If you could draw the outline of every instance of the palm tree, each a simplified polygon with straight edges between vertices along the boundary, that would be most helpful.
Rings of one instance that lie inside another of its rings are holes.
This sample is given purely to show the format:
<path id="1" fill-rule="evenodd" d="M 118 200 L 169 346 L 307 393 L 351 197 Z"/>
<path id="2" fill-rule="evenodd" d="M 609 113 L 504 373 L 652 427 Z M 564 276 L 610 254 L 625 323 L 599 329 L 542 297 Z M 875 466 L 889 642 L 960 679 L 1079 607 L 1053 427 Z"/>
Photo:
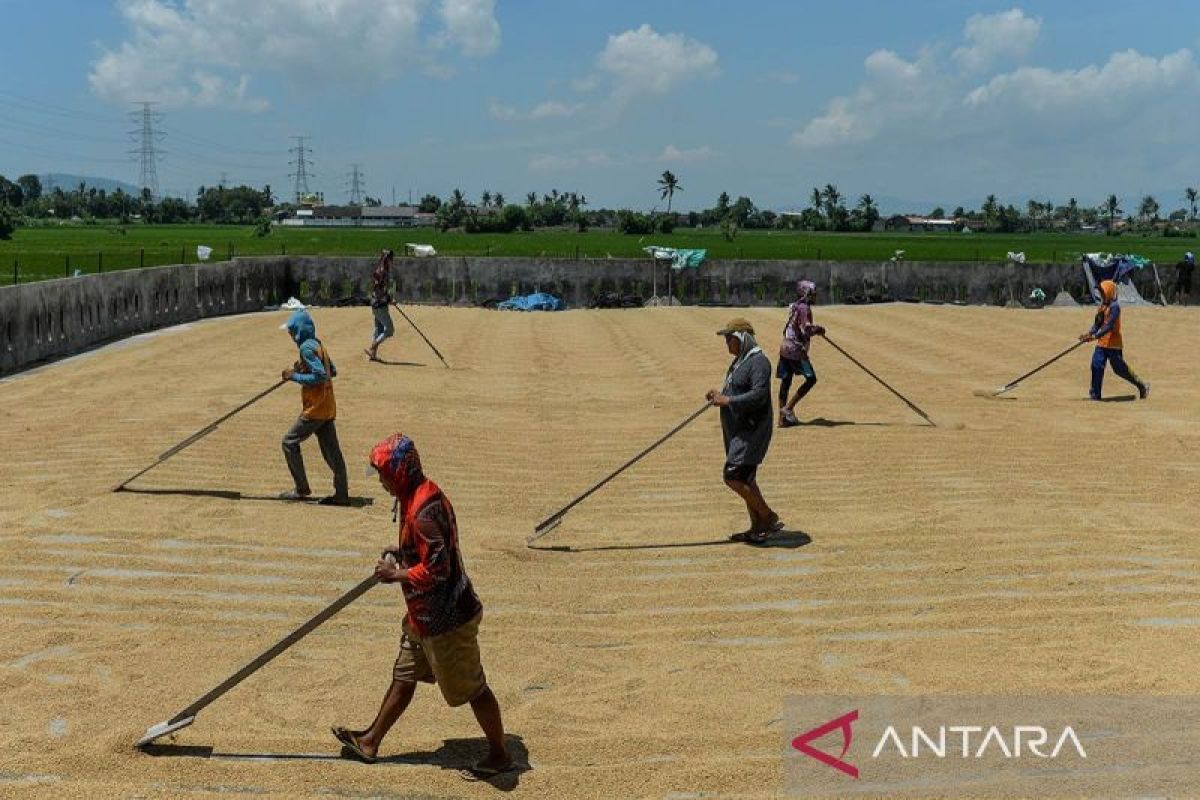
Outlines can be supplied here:
<path id="1" fill-rule="evenodd" d="M 462 208 L 465 204 L 465 197 L 461 189 L 455 188 L 452 192 L 449 205 L 454 209 Z"/>
<path id="2" fill-rule="evenodd" d="M 1123 213 L 1119 204 L 1119 200 L 1115 194 L 1110 194 L 1103 204 L 1103 209 L 1109 218 L 1109 227 L 1110 231 L 1114 227 L 1116 216 Z"/>
<path id="3" fill-rule="evenodd" d="M 1033 229 L 1036 231 L 1038 227 L 1038 222 L 1041 212 L 1042 204 L 1038 201 L 1030 199 L 1032 200 L 1027 201 L 1027 214 L 1032 224 Z"/>
<path id="4" fill-rule="evenodd" d="M 868 194 L 863 194 L 859 199 L 856 209 L 861 215 L 864 221 L 866 230 L 870 230 L 871 228 L 879 218 L 879 213 L 872 197 Z"/>
<path id="5" fill-rule="evenodd" d="M 486 208 L 490 207 L 491 203 L 492 195 L 490 191 L 485 189 L 481 195 L 481 207 Z"/>
<path id="6" fill-rule="evenodd" d="M 836 186 L 832 184 L 826 184 L 822 194 L 824 199 L 827 217 L 828 215 L 831 219 L 841 204 L 842 198 L 840 192 Z"/>
<path id="7" fill-rule="evenodd" d="M 1196 188 L 1188 187 L 1185 191 L 1185 195 L 1190 207 L 1190 220 L 1195 221 L 1197 217 L 1197 202 L 1200 195 Z"/>
<path id="8" fill-rule="evenodd" d="M 505 203 L 505 199 L 502 193 L 496 192 L 492 198 L 493 206 L 496 208 L 502 208 Z"/>
<path id="9" fill-rule="evenodd" d="M 1148 195 L 1143 197 L 1139 205 L 1139 214 L 1147 223 L 1158 219 L 1159 205 L 1153 196 Z"/>
<path id="10" fill-rule="evenodd" d="M 984 219 L 986 228 L 993 229 L 998 219 L 999 206 L 995 194 L 989 194 L 982 205 L 981 209 Z"/>
<path id="11" fill-rule="evenodd" d="M 531 192 L 526 193 L 526 204 L 530 207 L 536 205 L 537 201 L 537 196 L 536 192 Z"/>
<path id="12" fill-rule="evenodd" d="M 660 197 L 667 200 L 667 213 L 671 214 L 671 208 L 674 192 L 683 190 L 677 178 L 670 170 L 665 170 L 657 181 L 660 191 Z"/>
<path id="13" fill-rule="evenodd" d="M 823 196 L 821 191 L 818 187 L 813 187 L 810 199 L 811 206 L 820 213 L 823 203 Z"/>

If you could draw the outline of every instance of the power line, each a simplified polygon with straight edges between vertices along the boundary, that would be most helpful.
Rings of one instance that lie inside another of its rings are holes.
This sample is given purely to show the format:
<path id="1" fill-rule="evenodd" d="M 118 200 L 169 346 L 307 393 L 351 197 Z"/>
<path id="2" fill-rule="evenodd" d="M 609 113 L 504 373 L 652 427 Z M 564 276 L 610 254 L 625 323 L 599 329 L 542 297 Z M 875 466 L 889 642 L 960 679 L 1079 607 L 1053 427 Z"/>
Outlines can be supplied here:
<path id="1" fill-rule="evenodd" d="M 141 102 L 141 112 L 131 112 L 130 117 L 136 124 L 140 118 L 140 127 L 129 131 L 135 142 L 140 141 L 139 147 L 130 151 L 140 162 L 140 187 L 143 192 L 149 191 L 151 198 L 158 199 L 159 191 L 157 173 L 157 161 L 156 142 L 161 140 L 165 134 L 155 129 L 155 123 L 161 121 L 162 115 L 153 110 L 154 102 Z"/>
<path id="2" fill-rule="evenodd" d="M 352 171 L 350 175 L 349 194 L 350 196 L 349 201 L 350 205 L 361 205 L 363 201 L 363 179 L 365 176 L 361 170 L 362 164 L 356 163 L 352 165 Z"/>
<path id="3" fill-rule="evenodd" d="M 107 117 L 54 105 L 32 98 L 25 97 L 5 90 L 0 89 L 0 99 L 0 104 L 40 114 L 49 114 L 92 123 L 111 124 L 118 124 L 122 122 L 119 118 Z"/>

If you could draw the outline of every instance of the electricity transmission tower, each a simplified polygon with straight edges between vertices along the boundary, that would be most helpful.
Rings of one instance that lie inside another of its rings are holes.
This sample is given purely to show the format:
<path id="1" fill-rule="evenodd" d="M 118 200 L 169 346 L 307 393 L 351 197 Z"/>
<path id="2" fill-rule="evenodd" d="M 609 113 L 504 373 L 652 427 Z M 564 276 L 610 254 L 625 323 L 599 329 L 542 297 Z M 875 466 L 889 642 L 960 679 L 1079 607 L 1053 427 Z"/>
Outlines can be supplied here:
<path id="1" fill-rule="evenodd" d="M 311 151 L 306 146 L 306 136 L 294 136 L 290 137 L 298 143 L 288 151 L 295 154 L 297 158 L 289 163 L 295 167 L 295 172 L 288 174 L 294 181 L 295 200 L 298 205 L 303 197 L 311 192 L 307 183 L 310 176 L 309 167 L 311 163 L 306 155 Z"/>
<path id="2" fill-rule="evenodd" d="M 361 170 L 362 164 L 351 164 L 352 168 L 349 178 L 349 201 L 350 205 L 361 205 L 363 201 L 363 180 L 365 176 Z"/>
<path id="3" fill-rule="evenodd" d="M 163 153 L 157 147 L 157 143 L 166 135 L 156 128 L 156 123 L 161 123 L 162 114 L 153 110 L 154 102 L 140 102 L 141 110 L 129 113 L 130 118 L 137 127 L 129 131 L 131 137 L 138 146 L 129 152 L 140 164 L 140 178 L 139 185 L 143 192 L 149 191 L 151 199 L 157 199 L 159 195 L 157 172 L 157 157 Z"/>

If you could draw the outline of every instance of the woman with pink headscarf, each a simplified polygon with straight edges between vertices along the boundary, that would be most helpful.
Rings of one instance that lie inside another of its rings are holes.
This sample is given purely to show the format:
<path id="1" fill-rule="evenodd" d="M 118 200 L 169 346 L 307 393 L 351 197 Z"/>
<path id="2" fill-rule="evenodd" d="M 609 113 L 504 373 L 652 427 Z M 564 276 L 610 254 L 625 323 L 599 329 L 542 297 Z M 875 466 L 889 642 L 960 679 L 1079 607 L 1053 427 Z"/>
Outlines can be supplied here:
<path id="1" fill-rule="evenodd" d="M 809 280 L 800 280 L 796 285 L 797 299 L 790 307 L 789 317 L 784 330 L 784 336 L 780 346 L 776 375 L 780 380 L 778 397 L 780 408 L 778 425 L 782 428 L 800 424 L 794 413 L 794 408 L 817 383 L 817 377 L 810 360 L 808 352 L 810 340 L 813 335 L 824 335 L 826 329 L 814 324 L 811 307 L 815 300 L 816 285 Z M 789 402 L 787 397 L 795 375 L 804 376 L 804 381 Z"/>

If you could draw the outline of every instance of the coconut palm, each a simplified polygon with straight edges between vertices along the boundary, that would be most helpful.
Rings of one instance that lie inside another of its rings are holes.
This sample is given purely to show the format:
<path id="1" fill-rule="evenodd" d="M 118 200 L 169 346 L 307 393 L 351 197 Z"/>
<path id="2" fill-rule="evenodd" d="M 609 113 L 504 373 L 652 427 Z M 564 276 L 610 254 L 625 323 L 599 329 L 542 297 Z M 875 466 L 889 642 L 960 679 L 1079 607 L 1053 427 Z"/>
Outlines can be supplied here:
<path id="1" fill-rule="evenodd" d="M 827 184 L 822 192 L 826 208 L 826 212 L 828 216 L 833 217 L 837 209 L 841 206 L 842 196 L 836 186 L 832 184 Z"/>
<path id="2" fill-rule="evenodd" d="M 1139 205 L 1139 215 L 1147 222 L 1156 221 L 1160 207 L 1158 201 L 1152 196 L 1148 195 L 1143 197 Z"/>
<path id="3" fill-rule="evenodd" d="M 1196 188 L 1188 187 L 1185 191 L 1185 197 L 1189 203 L 1190 211 L 1190 220 L 1195 221 L 1197 217 L 1197 208 L 1198 198 L 1200 195 Z"/>
<path id="4" fill-rule="evenodd" d="M 1109 229 L 1114 228 L 1116 216 L 1123 213 L 1119 205 L 1120 201 L 1115 194 L 1110 194 L 1106 199 L 1102 207 L 1104 211 L 1109 217 Z"/>
<path id="5" fill-rule="evenodd" d="M 671 213 L 671 207 L 673 196 L 676 191 L 682 191 L 682 187 L 679 185 L 677 177 L 669 170 L 665 170 L 657 181 L 660 191 L 660 197 L 667 200 L 667 213 Z"/>

